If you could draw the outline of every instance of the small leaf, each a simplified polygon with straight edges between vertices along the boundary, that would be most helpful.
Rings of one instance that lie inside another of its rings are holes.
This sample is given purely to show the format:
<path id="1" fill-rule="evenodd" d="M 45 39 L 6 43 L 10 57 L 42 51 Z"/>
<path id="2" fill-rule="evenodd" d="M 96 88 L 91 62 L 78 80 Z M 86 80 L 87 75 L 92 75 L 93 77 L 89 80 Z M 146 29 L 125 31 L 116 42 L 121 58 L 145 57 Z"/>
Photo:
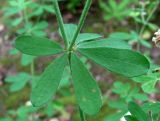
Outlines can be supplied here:
<path id="1" fill-rule="evenodd" d="M 155 87 L 158 80 L 158 75 L 156 73 L 152 73 L 150 74 L 144 75 L 137 77 L 132 78 L 133 80 L 133 81 L 137 82 L 142 83 L 142 86 L 141 86 L 144 92 L 149 93 L 149 94 L 155 92 L 156 91 L 156 87 Z"/>
<path id="2" fill-rule="evenodd" d="M 20 90 L 24 88 L 24 87 L 31 78 L 29 77 L 31 76 L 26 73 L 21 72 L 21 73 L 18 74 L 13 76 L 8 76 L 5 80 L 6 82 L 11 83 L 13 84 L 10 86 L 10 90 L 11 92 L 15 92 Z"/>
<path id="3" fill-rule="evenodd" d="M 79 34 L 76 40 L 76 42 L 77 44 L 91 40 L 93 40 L 103 37 L 101 35 L 93 33 L 83 33 Z"/>
<path id="4" fill-rule="evenodd" d="M 150 50 L 152 47 L 152 45 L 149 41 L 141 39 L 140 41 L 140 45 L 141 44 L 145 47 L 149 48 Z"/>
<path id="5" fill-rule="evenodd" d="M 0 121 L 14 121 L 10 118 L 0 118 Z"/>
<path id="6" fill-rule="evenodd" d="M 46 11 L 51 13 L 55 13 L 55 10 L 53 6 L 51 5 L 43 5 L 44 10 L 46 10 Z"/>
<path id="7" fill-rule="evenodd" d="M 122 75 L 128 77 L 133 77 L 137 76 L 142 75 L 148 72 L 150 65 L 147 59 L 142 55 L 140 53 L 129 50 L 122 49 L 118 49 L 103 47 L 101 48 L 82 48 L 78 49 L 80 53 L 81 53 L 87 57 L 91 59 L 97 63 L 111 71 Z"/>
<path id="8" fill-rule="evenodd" d="M 20 18 L 15 19 L 12 23 L 12 27 L 13 25 L 14 27 L 19 25 L 22 21 L 24 19 Z"/>
<path id="9" fill-rule="evenodd" d="M 11 48 L 13 49 L 9 50 L 9 54 L 11 55 L 15 55 L 19 53 L 19 51 L 15 48 Z"/>
<path id="10" fill-rule="evenodd" d="M 36 30 L 42 30 L 47 28 L 48 27 L 48 23 L 46 21 L 42 21 L 38 23 L 34 25 L 35 26 L 31 29 Z"/>
<path id="11" fill-rule="evenodd" d="M 110 36 L 108 37 L 121 40 L 127 40 L 131 39 L 131 35 L 129 33 L 121 32 L 117 32 L 110 34 Z"/>
<path id="12" fill-rule="evenodd" d="M 128 106 L 128 109 L 132 115 L 133 116 L 140 121 L 149 121 L 149 118 L 146 113 L 142 110 L 140 106 L 133 102 L 130 102 Z"/>
<path id="13" fill-rule="evenodd" d="M 34 56 L 23 54 L 21 59 L 21 63 L 23 66 L 27 66 L 27 65 L 31 64 L 36 57 Z"/>
<path id="14" fill-rule="evenodd" d="M 118 82 L 118 81 L 114 83 L 114 87 L 112 89 L 113 92 L 120 95 L 122 97 L 126 97 L 127 96 L 129 91 L 130 91 L 131 87 L 132 86 L 128 83 L 126 83 Z"/>
<path id="15" fill-rule="evenodd" d="M 111 115 L 109 115 L 103 120 L 106 121 L 119 121 L 121 117 L 122 118 L 123 117 L 126 112 L 127 111 L 121 111 L 123 112 L 118 112 Z"/>
<path id="16" fill-rule="evenodd" d="M 157 103 L 153 102 L 154 103 L 151 102 L 147 102 L 149 103 L 145 103 L 142 107 L 143 109 L 147 114 L 150 110 L 152 113 L 153 114 L 158 114 L 160 111 L 160 102 L 155 102 Z"/>
<path id="17" fill-rule="evenodd" d="M 125 117 L 126 121 L 140 121 L 135 118 L 135 117 L 128 115 L 126 116 Z"/>
<path id="18" fill-rule="evenodd" d="M 98 113 L 102 105 L 101 94 L 100 90 L 97 84 L 82 62 L 78 59 L 76 55 L 73 54 L 71 57 L 71 68 L 73 80 L 73 82 L 75 90 L 76 97 L 79 105 L 82 110 L 86 113 L 92 115 Z"/>
<path id="19" fill-rule="evenodd" d="M 113 100 L 108 100 L 109 104 L 108 102 L 108 106 L 112 108 L 113 109 L 115 109 L 127 111 L 128 110 L 125 102 L 123 99 L 115 100 L 111 99 Z"/>
<path id="20" fill-rule="evenodd" d="M 141 93 L 138 93 L 133 95 L 134 99 L 136 99 L 142 101 L 147 101 L 148 99 L 148 95 L 144 93 L 140 94 Z"/>
<path id="21" fill-rule="evenodd" d="M 142 88 L 144 92 L 150 94 L 156 92 L 156 87 L 155 87 L 158 80 L 152 80 L 154 81 L 145 82 L 147 83 L 142 84 Z"/>
<path id="22" fill-rule="evenodd" d="M 39 81 L 37 81 L 37 83 L 33 89 L 31 93 L 31 101 L 34 106 L 38 107 L 43 105 L 49 101 L 55 93 L 58 88 L 59 84 L 63 74 L 64 69 L 67 63 L 67 55 L 63 55 L 63 56 L 55 60 L 46 68 L 44 72 L 41 76 Z"/>
<path id="23" fill-rule="evenodd" d="M 151 81 L 157 80 L 157 78 L 154 74 L 150 74 L 148 75 L 144 75 L 137 77 L 132 78 L 132 80 L 139 83 L 143 83 Z"/>
<path id="24" fill-rule="evenodd" d="M 36 56 L 43 56 L 55 54 L 62 52 L 62 49 L 59 44 L 46 38 L 36 37 L 27 35 L 23 35 L 23 36 L 18 37 L 15 42 L 15 47 L 23 53 L 26 54 Z"/>
<path id="25" fill-rule="evenodd" d="M 68 43 L 70 43 L 72 41 L 74 34 L 75 33 L 77 29 L 77 25 L 73 24 L 64 24 L 65 33 L 67 37 Z M 59 33 L 62 38 L 62 35 L 60 30 L 59 28 Z"/>
<path id="26" fill-rule="evenodd" d="M 121 49 L 131 49 L 131 46 L 126 42 L 122 40 L 110 38 L 105 38 L 107 39 L 98 40 L 84 43 L 80 43 L 78 46 L 78 48 L 92 48 L 103 47 L 107 47 Z"/>

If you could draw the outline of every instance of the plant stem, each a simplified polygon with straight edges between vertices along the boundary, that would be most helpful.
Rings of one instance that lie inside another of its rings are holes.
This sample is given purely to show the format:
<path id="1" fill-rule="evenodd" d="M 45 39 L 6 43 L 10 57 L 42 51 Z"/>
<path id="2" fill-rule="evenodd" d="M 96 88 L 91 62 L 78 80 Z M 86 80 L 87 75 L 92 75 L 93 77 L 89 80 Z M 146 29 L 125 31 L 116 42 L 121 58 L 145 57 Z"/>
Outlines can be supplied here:
<path id="1" fill-rule="evenodd" d="M 32 79 L 34 76 L 34 60 L 33 60 L 30 66 L 30 68 Z"/>
<path id="2" fill-rule="evenodd" d="M 62 35 L 64 40 L 65 46 L 65 48 L 68 48 L 68 42 L 67 37 L 65 32 L 64 25 L 61 13 L 59 8 L 58 1 L 57 0 L 53 0 L 53 4 L 54 6 L 57 19 L 60 29 Z"/>
<path id="3" fill-rule="evenodd" d="M 22 15 L 23 14 L 24 23 L 28 25 L 29 22 L 27 12 L 27 8 L 24 8 L 23 11 Z"/>
<path id="4" fill-rule="evenodd" d="M 77 37 L 81 30 L 85 21 L 87 15 L 90 7 L 92 3 L 92 0 L 87 0 L 84 8 L 81 16 L 79 22 L 78 27 L 74 35 L 73 40 L 72 40 L 70 45 L 69 50 L 71 50 L 77 38 Z"/>
<path id="5" fill-rule="evenodd" d="M 160 112 L 157 117 L 157 121 L 160 121 Z"/>
<path id="6" fill-rule="evenodd" d="M 155 6 L 152 10 L 148 17 L 147 18 L 145 22 L 144 24 L 143 22 L 143 25 L 140 31 L 138 40 L 137 49 L 139 52 L 140 50 L 140 44 L 142 35 L 146 27 L 146 26 L 152 17 L 154 13 L 158 7 L 158 6 L 160 2 L 159 0 L 157 0 L 157 2 Z"/>
<path id="7" fill-rule="evenodd" d="M 153 121 L 153 118 L 152 111 L 149 111 L 149 113 L 150 121 Z"/>
<path id="8" fill-rule="evenodd" d="M 79 106 L 79 112 L 81 121 L 86 121 L 86 120 L 85 116 L 83 112 L 80 108 Z"/>

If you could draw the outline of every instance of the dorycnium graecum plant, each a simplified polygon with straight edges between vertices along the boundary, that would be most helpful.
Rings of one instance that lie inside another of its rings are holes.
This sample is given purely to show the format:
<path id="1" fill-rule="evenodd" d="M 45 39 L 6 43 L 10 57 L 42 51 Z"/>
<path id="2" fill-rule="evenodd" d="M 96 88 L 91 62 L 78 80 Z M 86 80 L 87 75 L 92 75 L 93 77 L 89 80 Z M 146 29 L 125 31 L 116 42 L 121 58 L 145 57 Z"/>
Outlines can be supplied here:
<path id="1" fill-rule="evenodd" d="M 133 77 L 145 74 L 148 70 L 150 65 L 147 59 L 141 54 L 133 51 L 125 47 L 116 46 L 112 45 L 108 45 L 109 39 L 98 39 L 102 37 L 102 36 L 98 34 L 92 33 L 80 33 L 89 9 L 93 0 L 87 0 L 80 19 L 78 26 L 73 24 L 64 24 L 60 11 L 57 0 L 53 0 L 53 4 L 59 25 L 59 35 L 63 38 L 65 45 L 64 49 L 56 42 L 49 39 L 34 36 L 26 35 L 22 35 L 16 39 L 15 43 L 15 47 L 23 53 L 30 55 L 37 56 L 47 56 L 57 54 L 60 56 L 52 62 L 44 71 L 36 85 L 32 90 L 31 95 L 31 101 L 34 106 L 39 107 L 45 105 L 54 96 L 57 89 L 61 80 L 64 69 L 68 64 L 70 66 L 71 74 L 76 97 L 79 107 L 81 119 L 83 121 L 85 120 L 84 113 L 91 115 L 96 114 L 101 109 L 102 103 L 102 99 L 101 92 L 95 80 L 81 60 L 79 58 L 79 53 L 88 58 L 107 69 L 118 74 L 128 77 Z"/>

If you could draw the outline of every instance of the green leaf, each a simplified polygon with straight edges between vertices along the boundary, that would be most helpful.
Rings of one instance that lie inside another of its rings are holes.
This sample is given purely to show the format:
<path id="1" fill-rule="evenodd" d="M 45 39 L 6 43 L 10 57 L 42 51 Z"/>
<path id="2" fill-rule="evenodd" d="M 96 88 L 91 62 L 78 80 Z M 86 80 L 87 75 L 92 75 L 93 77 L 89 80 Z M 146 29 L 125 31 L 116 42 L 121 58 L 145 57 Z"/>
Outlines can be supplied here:
<path id="1" fill-rule="evenodd" d="M 20 118 L 21 116 L 21 118 L 28 117 L 29 114 L 32 114 L 36 112 L 38 108 L 36 108 L 32 106 L 22 106 L 18 108 L 17 112 L 16 112 L 18 117 Z"/>
<path id="2" fill-rule="evenodd" d="M 13 48 L 9 50 L 9 54 L 11 55 L 15 55 L 19 53 L 19 51 L 15 48 Z"/>
<path id="3" fill-rule="evenodd" d="M 146 113 L 142 110 L 140 106 L 133 102 L 130 102 L 128 106 L 128 109 L 132 115 L 140 121 L 149 121 L 149 118 Z"/>
<path id="4" fill-rule="evenodd" d="M 97 84 L 91 75 L 88 71 L 83 63 L 78 59 L 76 55 L 72 54 L 71 59 L 71 68 L 73 80 L 73 82 L 75 90 L 76 97 L 79 105 L 82 110 L 86 113 L 92 115 L 98 113 L 102 105 L 101 94 L 100 90 Z"/>
<path id="5" fill-rule="evenodd" d="M 26 54 L 36 56 L 43 56 L 55 54 L 62 52 L 62 49 L 59 44 L 46 38 L 36 37 L 27 35 L 23 35 L 23 36 L 18 37 L 15 42 L 15 47 L 23 53 Z"/>
<path id="6" fill-rule="evenodd" d="M 129 50 L 121 49 L 117 49 L 111 48 L 104 47 L 100 48 L 82 48 L 78 49 L 78 51 L 87 57 L 91 59 L 97 63 L 111 71 L 122 75 L 128 77 L 133 77 L 137 76 L 142 75 L 148 72 L 150 65 L 147 59 L 142 55 L 140 53 Z"/>
<path id="7" fill-rule="evenodd" d="M 125 40 L 129 40 L 131 37 L 132 36 L 128 33 L 122 32 L 117 32 L 110 34 L 110 36 L 109 37 L 114 39 Z"/>
<path id="8" fill-rule="evenodd" d="M 35 26 L 31 29 L 36 30 L 42 30 L 47 28 L 48 27 L 48 23 L 46 21 L 42 21 L 38 23 L 34 25 Z"/>
<path id="9" fill-rule="evenodd" d="M 14 121 L 10 118 L 0 118 L 0 121 Z"/>
<path id="10" fill-rule="evenodd" d="M 122 40 L 110 38 L 105 38 L 107 39 L 98 40 L 84 43 L 80 43 L 78 46 L 78 48 L 92 48 L 103 47 L 107 47 L 121 49 L 131 49 L 131 46 L 126 42 Z"/>
<path id="11" fill-rule="evenodd" d="M 128 108 L 127 110 L 127 106 L 124 100 L 118 99 L 120 100 L 108 100 L 108 106 L 112 108 L 113 109 L 123 110 L 127 112 Z"/>
<path id="12" fill-rule="evenodd" d="M 55 13 L 55 10 L 53 6 L 51 5 L 44 5 L 41 7 L 43 7 L 45 11 L 46 9 L 46 11 L 51 13 Z"/>
<path id="13" fill-rule="evenodd" d="M 18 74 L 13 76 L 8 76 L 5 80 L 6 82 L 11 83 L 12 83 L 10 87 L 10 91 L 13 92 L 19 91 L 20 90 L 24 88 L 24 87 L 31 78 L 29 77 L 31 76 L 26 73 L 21 72 L 21 73 Z"/>
<path id="14" fill-rule="evenodd" d="M 118 81 L 114 83 L 114 87 L 112 89 L 113 92 L 120 95 L 122 97 L 126 97 L 127 96 L 129 91 L 130 91 L 131 87 L 132 86 L 128 83 L 126 83 L 118 82 Z"/>
<path id="15" fill-rule="evenodd" d="M 143 91 L 149 94 L 156 92 L 156 88 L 155 90 L 156 87 L 155 87 L 158 80 L 154 80 L 152 81 L 147 82 L 143 84 L 142 83 L 142 87 Z"/>
<path id="16" fill-rule="evenodd" d="M 93 40 L 103 37 L 101 35 L 93 33 L 83 33 L 79 34 L 76 40 L 76 42 L 77 44 L 91 40 Z"/>
<path id="17" fill-rule="evenodd" d="M 106 121 L 119 121 L 121 117 L 122 118 L 123 117 L 126 112 L 127 111 L 121 111 L 123 112 L 118 112 L 108 116 L 103 120 Z"/>
<path id="18" fill-rule="evenodd" d="M 58 87 L 63 74 L 64 69 L 67 63 L 67 55 L 63 55 L 63 56 L 55 60 L 46 68 L 44 72 L 41 76 L 40 79 L 32 90 L 31 95 L 31 101 L 34 106 L 38 107 L 43 105 L 49 101 L 55 93 Z"/>
<path id="19" fill-rule="evenodd" d="M 13 21 L 12 22 L 12 26 L 14 26 L 14 27 L 19 25 L 22 21 L 24 19 L 20 18 L 18 18 Z"/>
<path id="20" fill-rule="evenodd" d="M 126 116 L 125 117 L 126 121 L 140 121 L 135 118 L 135 117 L 128 115 Z"/>
<path id="21" fill-rule="evenodd" d="M 132 78 L 132 80 L 139 83 L 143 83 L 151 81 L 157 80 L 157 78 L 154 74 L 150 74 L 148 75 L 144 75 L 137 77 Z"/>
<path id="22" fill-rule="evenodd" d="M 67 37 L 68 43 L 70 43 L 72 41 L 74 34 L 75 33 L 77 29 L 77 25 L 73 24 L 64 24 L 65 33 Z M 62 35 L 60 30 L 59 28 L 59 33 L 62 38 Z"/>
<path id="23" fill-rule="evenodd" d="M 141 39 L 140 42 L 140 44 L 144 45 L 143 46 L 151 49 L 152 48 L 152 44 L 148 41 Z"/>
<path id="24" fill-rule="evenodd" d="M 149 102 L 147 103 L 146 103 L 142 106 L 143 110 L 147 113 L 150 111 L 152 111 L 153 114 L 158 114 L 160 111 L 160 102 L 154 103 L 155 102 L 151 103 L 153 102 Z"/>
<path id="25" fill-rule="evenodd" d="M 158 75 L 155 73 L 150 73 L 152 74 L 144 75 L 137 77 L 132 78 L 133 80 L 133 81 L 137 82 L 142 83 L 142 86 L 141 86 L 144 92 L 149 93 L 149 94 L 155 92 L 156 90 L 156 88 L 155 87 L 158 80 Z"/>
<path id="26" fill-rule="evenodd" d="M 148 95 L 144 93 L 140 94 L 141 93 L 138 93 L 133 95 L 134 99 L 136 99 L 142 101 L 147 101 L 148 99 Z"/>
<path id="27" fill-rule="evenodd" d="M 27 65 L 31 64 L 36 57 L 34 56 L 23 54 L 21 59 L 21 63 L 23 66 L 27 66 Z"/>

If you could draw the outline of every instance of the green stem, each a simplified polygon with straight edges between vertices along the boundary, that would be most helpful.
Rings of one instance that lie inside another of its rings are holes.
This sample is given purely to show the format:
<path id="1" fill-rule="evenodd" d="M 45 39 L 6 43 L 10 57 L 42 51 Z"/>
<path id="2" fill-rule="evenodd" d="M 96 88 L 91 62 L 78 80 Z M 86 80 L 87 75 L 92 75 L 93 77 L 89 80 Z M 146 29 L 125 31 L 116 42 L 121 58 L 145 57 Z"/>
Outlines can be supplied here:
<path id="1" fill-rule="evenodd" d="M 153 118 L 152 111 L 149 111 L 149 113 L 150 121 L 153 121 Z"/>
<path id="2" fill-rule="evenodd" d="M 30 67 L 32 79 L 34 76 L 34 60 L 33 60 Z"/>
<path id="3" fill-rule="evenodd" d="M 157 117 L 157 121 L 160 121 L 160 112 Z"/>
<path id="4" fill-rule="evenodd" d="M 42 7 L 43 5 L 43 4 L 47 1 L 43 0 L 39 0 L 39 3 Z M 36 22 L 36 23 L 40 23 L 39 22 L 42 16 L 38 16 Z"/>
<path id="5" fill-rule="evenodd" d="M 84 8 L 81 16 L 79 22 L 78 27 L 74 35 L 73 40 L 72 40 L 70 45 L 69 50 L 71 50 L 73 46 L 76 41 L 77 37 L 80 32 L 85 21 L 87 15 L 90 7 L 92 3 L 92 0 L 87 0 Z"/>
<path id="6" fill-rule="evenodd" d="M 61 32 L 62 35 L 64 40 L 65 46 L 67 48 L 68 48 L 68 44 L 67 37 L 65 32 L 64 25 L 61 13 L 59 8 L 58 1 L 57 0 L 53 0 L 53 3 L 56 15 L 57 19 Z"/>
<path id="7" fill-rule="evenodd" d="M 152 10 L 148 17 L 147 18 L 140 31 L 138 40 L 137 49 L 138 50 L 140 50 L 140 43 L 142 35 L 148 23 L 152 17 L 154 13 L 158 7 L 158 6 L 160 2 L 159 0 L 157 0 L 157 2 L 155 6 Z"/>
<path id="8" fill-rule="evenodd" d="M 85 115 L 83 111 L 80 109 L 80 106 L 79 108 L 79 112 L 81 121 L 86 121 Z"/>
<path id="9" fill-rule="evenodd" d="M 26 7 L 23 11 L 25 24 L 28 24 L 29 23 L 27 14 L 27 10 Z"/>

